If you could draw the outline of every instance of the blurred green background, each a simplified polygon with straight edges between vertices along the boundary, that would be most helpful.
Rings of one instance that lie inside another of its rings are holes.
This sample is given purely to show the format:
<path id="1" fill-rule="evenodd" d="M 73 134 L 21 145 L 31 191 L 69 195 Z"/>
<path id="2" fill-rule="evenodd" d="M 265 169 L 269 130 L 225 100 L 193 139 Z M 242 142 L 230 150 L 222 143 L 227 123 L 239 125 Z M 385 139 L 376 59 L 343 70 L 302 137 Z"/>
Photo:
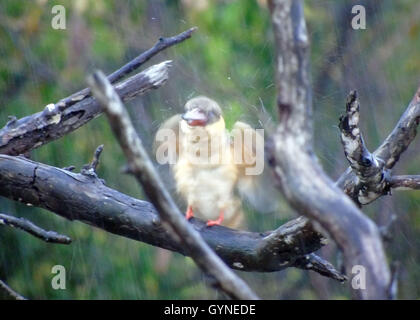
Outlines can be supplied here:
<path id="1" fill-rule="evenodd" d="M 275 120 L 274 52 L 272 32 L 265 0 L 193 0 L 95 1 L 91 0 L 57 1 L 1 0 L 0 5 L 0 127 L 6 124 L 8 115 L 20 117 L 40 111 L 48 103 L 55 102 L 86 86 L 86 76 L 98 68 L 110 73 L 153 45 L 160 36 L 170 36 L 194 26 L 200 27 L 192 38 L 154 57 L 146 66 L 168 59 L 174 60 L 170 78 L 165 86 L 133 101 L 128 105 L 139 133 L 149 148 L 153 135 L 162 120 L 179 111 L 188 98 L 201 94 L 210 96 L 222 105 L 228 127 L 236 120 L 247 121 L 258 127 L 265 124 L 256 116 L 262 109 Z M 420 77 L 420 2 L 415 0 L 363 1 L 367 14 L 367 30 L 353 30 L 350 26 L 351 8 L 357 1 L 314 0 L 305 2 L 305 11 L 312 47 L 311 53 L 316 151 L 326 171 L 335 179 L 348 167 L 340 143 L 337 125 L 340 114 L 344 111 L 346 96 L 351 89 L 358 89 L 361 105 L 361 124 L 368 146 L 372 149 L 379 145 L 396 123 L 416 90 Z M 26 217 L 44 228 L 69 235 L 74 241 L 70 246 L 47 244 L 17 230 L 0 226 L 0 278 L 26 297 L 36 299 L 195 299 L 220 298 L 218 294 L 206 285 L 206 280 L 190 259 L 148 245 L 112 235 L 78 222 L 70 222 L 49 212 L 0 198 L 0 212 Z M 118 173 L 125 161 L 104 117 L 99 117 L 75 132 L 32 152 L 31 156 L 34 160 L 60 167 L 75 165 L 77 170 L 90 161 L 96 146 L 105 144 L 98 173 L 110 186 L 134 197 L 145 198 L 132 177 Z M 385 244 L 389 260 L 401 262 L 399 299 L 416 299 L 420 298 L 420 192 L 404 191 L 382 198 L 362 210 L 380 225 L 386 224 L 393 213 L 397 215 L 392 241 Z M 275 273 L 239 273 L 261 297 L 275 299 L 349 299 L 347 287 L 313 273 L 294 269 Z M 263 215 L 247 210 L 248 230 L 259 231 L 274 229 L 292 217 L 293 213 L 281 199 L 272 199 L 280 202 L 281 212 Z M 417 138 L 393 171 L 402 174 L 420 174 L 420 144 Z M 67 273 L 67 290 L 52 290 L 51 285 L 51 268 L 57 264 L 65 266 Z M 66 9 L 66 30 L 54 30 L 51 26 L 51 7 L 61 3 Z M 332 242 L 320 252 L 334 264 L 338 264 L 336 246 Z M 165 181 L 170 181 L 166 170 L 162 170 Z"/>

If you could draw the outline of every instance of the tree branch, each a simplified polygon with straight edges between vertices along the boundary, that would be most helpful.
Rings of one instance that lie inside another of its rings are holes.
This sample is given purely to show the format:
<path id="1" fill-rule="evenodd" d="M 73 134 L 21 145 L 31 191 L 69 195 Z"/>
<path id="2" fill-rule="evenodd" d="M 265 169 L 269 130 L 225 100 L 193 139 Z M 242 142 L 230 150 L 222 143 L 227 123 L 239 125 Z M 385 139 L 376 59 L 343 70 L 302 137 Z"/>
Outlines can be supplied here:
<path id="1" fill-rule="evenodd" d="M 374 157 L 383 163 L 384 172 L 388 173 L 393 168 L 403 153 L 414 139 L 417 133 L 417 128 L 420 121 L 420 86 L 411 101 L 395 127 L 381 145 L 373 153 Z M 358 180 L 354 172 L 349 167 L 340 177 L 337 181 L 336 184 L 345 191 L 345 193 L 354 198 L 353 195 L 357 195 L 359 190 L 363 188 L 369 191 L 369 184 L 365 185 Z M 371 197 L 372 201 L 389 190 L 389 183 L 384 188 L 382 193 L 375 191 L 371 193 L 378 196 L 374 197 Z"/>
<path id="2" fill-rule="evenodd" d="M 47 231 L 37 226 L 30 221 L 23 218 L 18 218 L 8 215 L 0 213 L 0 225 L 7 225 L 16 228 L 18 228 L 38 238 L 47 242 L 62 244 L 69 244 L 73 241 L 68 236 L 62 235 L 54 231 Z"/>
<path id="3" fill-rule="evenodd" d="M 420 190 L 420 175 L 398 175 L 396 176 L 392 176 L 390 180 L 390 187 L 396 190 Z"/>
<path id="4" fill-rule="evenodd" d="M 341 190 L 337 188 L 321 168 L 313 150 L 312 139 L 312 96 L 309 78 L 309 43 L 301 0 L 272 0 L 269 2 L 277 51 L 277 63 L 276 76 L 278 92 L 277 103 L 279 114 L 279 122 L 276 132 L 267 145 L 269 159 L 284 195 L 293 208 L 318 222 L 333 238 L 344 253 L 347 272 L 355 265 L 361 265 L 365 267 L 367 283 L 366 290 L 352 291 L 358 298 L 367 298 L 386 299 L 390 276 L 378 228 L 370 219 L 362 214 L 355 205 Z"/>
<path id="5" fill-rule="evenodd" d="M 108 79 L 112 84 L 121 79 L 126 75 L 137 69 L 151 58 L 160 52 L 191 37 L 192 33 L 197 30 L 197 27 L 193 27 L 175 36 L 166 38 L 161 37 L 155 44 L 153 47 L 142 53 L 138 56 L 117 70 L 112 73 L 108 76 Z M 86 88 L 75 93 L 68 97 L 61 100 L 57 103 L 57 107 L 61 110 L 69 107 L 75 103 L 75 102 L 83 100 L 91 95 L 90 88 Z"/>
<path id="6" fill-rule="evenodd" d="M 385 163 L 375 155 L 370 153 L 365 144 L 359 124 L 360 115 L 359 108 L 359 104 L 356 91 L 351 91 L 347 99 L 346 108 L 346 114 L 340 117 L 339 127 L 341 131 L 341 139 L 344 149 L 345 156 L 348 160 L 353 171 L 357 175 L 358 187 L 353 189 L 353 193 L 349 196 L 358 204 L 367 204 L 386 193 L 388 193 L 388 182 L 389 172 L 385 167 Z"/>
<path id="7" fill-rule="evenodd" d="M 168 227 L 173 239 L 180 242 L 201 270 L 206 274 L 215 279 L 216 286 L 233 299 L 259 299 L 243 280 L 234 274 L 210 248 L 197 232 L 182 215 L 157 173 L 132 124 L 129 116 L 119 97 L 106 77 L 102 72 L 97 71 L 88 80 L 93 94 L 103 107 L 116 137 L 127 159 L 130 171 L 142 186 L 145 193 L 157 209 L 162 220 Z"/>
<path id="8" fill-rule="evenodd" d="M 7 294 L 7 295 L 16 300 L 27 300 L 27 299 L 15 291 L 11 288 L 4 282 L 1 279 L 0 282 L 0 289 Z"/>
<path id="9" fill-rule="evenodd" d="M 96 100 L 92 97 L 87 97 L 62 110 L 53 104 L 47 105 L 43 111 L 34 114 L 9 123 L 0 130 L 0 153 L 12 155 L 19 155 L 55 140 L 75 130 L 101 114 L 102 110 Z M 120 83 L 116 84 L 115 89 L 123 101 L 128 101 L 153 89 L 158 88 L 164 84 L 168 78 L 168 72 L 171 65 L 171 61 L 166 61 L 150 67 L 142 72 L 135 75 Z"/>
<path id="10" fill-rule="evenodd" d="M 322 275 L 332 278 L 341 282 L 347 281 L 347 277 L 338 272 L 333 266 L 333 265 L 323 259 L 312 253 L 296 260 L 295 265 L 297 267 L 306 270 L 312 270 Z"/>
<path id="11" fill-rule="evenodd" d="M 133 198 L 107 187 L 101 180 L 94 176 L 79 174 L 32 161 L 26 158 L 0 155 L 0 194 L 7 198 L 46 209 L 67 219 L 80 221 L 114 234 L 187 255 L 185 248 L 177 242 L 172 241 L 169 234 L 163 227 L 154 206 L 148 202 Z M 293 267 L 296 260 L 321 248 L 326 242 L 325 238 L 313 229 L 312 224 L 305 218 L 300 217 L 285 224 L 274 231 L 261 233 L 235 230 L 219 226 L 207 228 L 205 222 L 194 218 L 190 220 L 192 225 L 213 250 L 232 268 L 244 271 L 271 272 L 283 270 L 289 267 Z"/>

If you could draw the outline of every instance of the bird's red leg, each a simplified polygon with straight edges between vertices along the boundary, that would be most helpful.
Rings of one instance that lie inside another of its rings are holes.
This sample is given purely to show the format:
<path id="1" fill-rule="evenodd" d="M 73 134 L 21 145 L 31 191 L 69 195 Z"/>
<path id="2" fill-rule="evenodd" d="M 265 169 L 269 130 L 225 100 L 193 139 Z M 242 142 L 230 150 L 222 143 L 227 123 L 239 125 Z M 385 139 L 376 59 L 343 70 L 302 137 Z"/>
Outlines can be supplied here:
<path id="1" fill-rule="evenodd" d="M 207 226 L 209 226 L 220 225 L 223 221 L 224 217 L 224 213 L 222 209 L 219 214 L 219 218 L 216 220 L 208 220 L 207 222 Z"/>
<path id="2" fill-rule="evenodd" d="M 188 206 L 187 213 L 186 211 L 185 217 L 188 221 L 189 220 L 193 217 L 194 217 L 194 214 L 191 206 Z"/>

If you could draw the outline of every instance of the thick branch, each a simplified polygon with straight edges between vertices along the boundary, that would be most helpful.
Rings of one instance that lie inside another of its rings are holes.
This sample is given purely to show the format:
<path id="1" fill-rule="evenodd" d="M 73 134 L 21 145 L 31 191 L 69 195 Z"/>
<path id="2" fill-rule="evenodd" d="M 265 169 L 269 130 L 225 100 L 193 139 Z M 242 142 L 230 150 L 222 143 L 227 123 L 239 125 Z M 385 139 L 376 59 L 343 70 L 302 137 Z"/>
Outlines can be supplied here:
<path id="1" fill-rule="evenodd" d="M 358 204 L 367 204 L 373 201 L 377 198 L 388 192 L 388 179 L 389 175 L 388 171 L 385 167 L 385 163 L 375 155 L 370 153 L 365 144 L 359 124 L 360 115 L 359 108 L 359 104 L 356 91 L 351 91 L 347 99 L 346 108 L 346 114 L 341 117 L 339 125 L 341 132 L 341 139 L 344 149 L 345 156 L 348 160 L 353 171 L 357 177 L 357 187 L 353 188 L 353 193 L 349 196 Z"/>
<path id="2" fill-rule="evenodd" d="M 10 122 L 6 126 L 0 130 L 0 153 L 12 155 L 19 155 L 55 140 L 75 130 L 101 114 L 102 110 L 96 100 L 92 97 L 88 97 L 61 111 L 56 105 L 52 104 L 45 107 L 44 111 Z M 168 71 L 170 67 L 170 61 L 166 61 L 159 64 L 154 65 L 142 72 L 131 77 L 115 86 L 117 92 L 123 101 L 128 101 L 139 95 L 141 95 L 152 89 L 158 88 L 164 84 L 168 78 Z"/>
<path id="3" fill-rule="evenodd" d="M 182 215 L 157 173 L 133 126 L 129 116 L 118 95 L 102 72 L 96 72 L 89 80 L 92 93 L 102 105 L 117 139 L 127 159 L 130 171 L 142 186 L 145 193 L 157 209 L 162 220 L 175 235 L 174 239 L 180 242 L 195 262 L 203 272 L 215 279 L 216 285 L 231 298 L 238 299 L 258 299 L 254 292 L 249 288 L 245 282 L 233 273 L 206 243 Z"/>
<path id="4" fill-rule="evenodd" d="M 104 185 L 102 181 L 95 176 L 79 174 L 62 169 L 35 162 L 25 158 L 4 155 L 0 155 L 0 194 L 13 200 L 43 208 L 70 220 L 78 220 L 111 233 L 187 255 L 185 247 L 171 239 L 170 235 L 163 227 L 154 206 L 148 202 L 139 200 L 123 194 Z M 301 217 L 284 224 L 274 231 L 261 233 L 235 230 L 219 226 L 208 228 L 204 222 L 198 219 L 191 219 L 191 225 L 197 230 L 212 249 L 221 257 L 224 262 L 232 268 L 244 271 L 270 272 L 279 271 L 289 267 L 295 266 L 295 261 L 321 248 L 326 242 L 325 238 L 315 230 L 306 218 Z"/>
<path id="5" fill-rule="evenodd" d="M 387 291 L 390 280 L 390 276 L 385 257 L 378 228 L 371 220 L 362 214 L 354 204 L 341 190 L 337 188 L 320 167 L 312 146 L 312 114 L 311 91 L 308 66 L 309 62 L 308 50 L 309 44 L 301 1 L 293 0 L 270 0 L 270 8 L 277 51 L 277 64 L 276 75 L 278 90 L 279 125 L 273 137 L 267 145 L 270 163 L 273 167 L 280 186 L 289 203 L 298 211 L 320 223 L 322 227 L 330 233 L 344 253 L 346 264 L 346 269 L 349 273 L 354 265 L 361 265 L 365 267 L 367 284 L 366 290 L 358 290 L 354 293 L 360 298 L 372 298 L 383 299 L 387 298 Z"/>
<path id="6" fill-rule="evenodd" d="M 47 242 L 63 244 L 70 244 L 72 240 L 67 236 L 59 234 L 54 231 L 47 231 L 37 226 L 30 221 L 23 218 L 18 218 L 8 215 L 0 213 L 0 225 L 6 225 L 23 230 L 32 235 Z"/>

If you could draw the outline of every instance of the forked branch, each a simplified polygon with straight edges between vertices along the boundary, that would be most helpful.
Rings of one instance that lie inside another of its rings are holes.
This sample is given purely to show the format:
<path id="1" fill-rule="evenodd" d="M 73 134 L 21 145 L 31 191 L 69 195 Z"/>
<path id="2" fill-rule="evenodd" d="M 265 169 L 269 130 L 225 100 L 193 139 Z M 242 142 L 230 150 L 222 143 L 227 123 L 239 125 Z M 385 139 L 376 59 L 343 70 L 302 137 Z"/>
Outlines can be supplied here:
<path id="1" fill-rule="evenodd" d="M 159 215 L 169 230 L 174 240 L 180 242 L 201 270 L 215 280 L 216 286 L 233 299 L 259 299 L 245 282 L 233 273 L 206 243 L 199 234 L 187 221 L 181 213 L 158 175 L 133 126 L 128 114 L 119 97 L 103 73 L 97 71 L 88 81 L 93 94 L 103 107 L 116 137 L 127 159 L 130 171 L 142 186 L 145 193 L 159 212 Z"/>

